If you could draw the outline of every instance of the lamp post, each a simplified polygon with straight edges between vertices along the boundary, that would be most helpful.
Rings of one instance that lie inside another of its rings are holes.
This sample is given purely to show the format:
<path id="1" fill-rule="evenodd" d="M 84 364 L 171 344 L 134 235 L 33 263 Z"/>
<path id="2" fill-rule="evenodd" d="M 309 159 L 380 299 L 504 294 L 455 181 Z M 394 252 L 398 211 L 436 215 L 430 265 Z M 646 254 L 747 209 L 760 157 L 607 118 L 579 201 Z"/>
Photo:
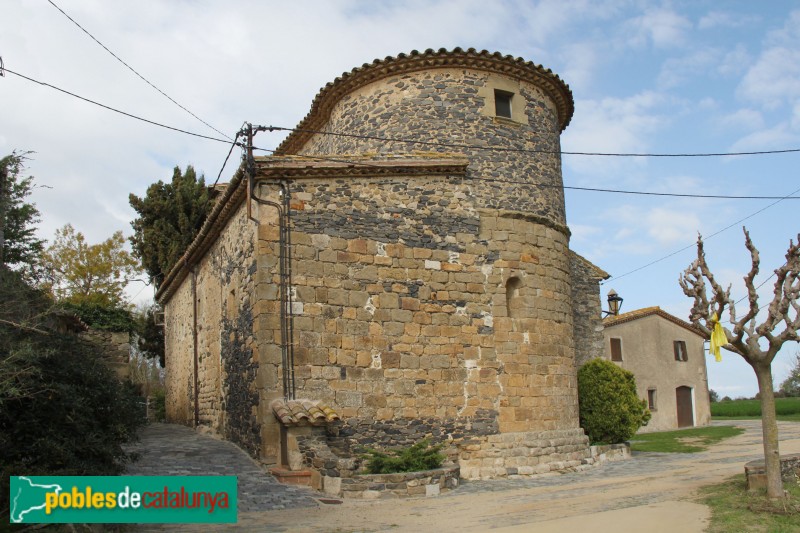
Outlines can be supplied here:
<path id="1" fill-rule="evenodd" d="M 619 296 L 615 290 L 611 289 L 608 294 L 607 298 L 608 306 L 609 311 L 601 311 L 606 316 L 617 316 L 621 308 L 623 302 L 623 298 Z"/>

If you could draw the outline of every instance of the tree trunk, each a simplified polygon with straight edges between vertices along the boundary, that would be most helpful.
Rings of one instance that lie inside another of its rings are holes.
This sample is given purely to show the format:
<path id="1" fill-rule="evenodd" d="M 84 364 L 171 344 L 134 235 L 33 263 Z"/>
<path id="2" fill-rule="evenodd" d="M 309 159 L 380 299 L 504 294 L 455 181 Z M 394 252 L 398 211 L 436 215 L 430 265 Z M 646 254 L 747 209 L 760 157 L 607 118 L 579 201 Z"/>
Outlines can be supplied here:
<path id="1" fill-rule="evenodd" d="M 770 363 L 761 365 L 752 365 L 757 376 L 759 387 L 762 417 L 763 442 L 767 483 L 767 498 L 782 498 L 784 494 L 781 477 L 779 445 L 773 386 L 773 381 Z"/>

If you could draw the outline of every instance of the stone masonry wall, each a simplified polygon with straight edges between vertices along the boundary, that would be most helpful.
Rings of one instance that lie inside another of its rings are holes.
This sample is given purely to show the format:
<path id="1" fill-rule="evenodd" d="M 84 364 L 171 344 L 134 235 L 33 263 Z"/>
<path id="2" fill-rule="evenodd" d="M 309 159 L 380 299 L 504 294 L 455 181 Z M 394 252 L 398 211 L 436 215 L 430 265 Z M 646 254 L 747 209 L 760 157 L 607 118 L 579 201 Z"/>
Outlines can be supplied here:
<path id="1" fill-rule="evenodd" d="M 334 104 L 325 130 L 344 135 L 315 135 L 297 154 L 331 156 L 347 161 L 348 154 L 374 160 L 439 158 L 454 154 L 469 158 L 466 175 L 450 176 L 304 178 L 291 181 L 295 350 L 295 373 L 298 396 L 322 400 L 334 406 L 344 421 L 329 430 L 332 450 L 345 455 L 360 446 L 391 446 L 429 437 L 457 444 L 470 441 L 470 474 L 479 477 L 495 469 L 498 458 L 524 467 L 575 462 L 573 455 L 589 451 L 578 425 L 571 277 L 560 164 L 560 130 L 554 105 L 537 86 L 501 75 L 466 69 L 435 69 L 385 78 L 350 92 Z M 266 337 L 276 339 L 277 272 L 270 260 L 276 253 L 277 229 L 261 219 L 259 268 L 268 267 L 272 280 L 261 278 L 259 296 L 264 297 Z M 525 462 L 511 458 L 516 452 L 491 440 L 499 434 L 516 434 L 533 445 Z M 514 120 L 493 117 L 494 88 L 514 92 Z M 360 135 L 450 143 L 439 146 L 350 137 Z M 560 447 L 538 445 L 538 439 L 561 438 Z M 276 346 L 263 343 L 271 361 L 279 362 Z"/>
<path id="2" fill-rule="evenodd" d="M 571 254 L 570 263 L 572 286 L 573 318 L 575 343 L 576 367 L 580 367 L 591 359 L 604 356 L 603 326 L 602 322 L 599 279 L 589 263 L 575 254 Z"/>
<path id="3" fill-rule="evenodd" d="M 130 333 L 126 332 L 109 331 L 97 330 L 91 328 L 80 336 L 83 338 L 90 341 L 102 348 L 103 358 L 111 370 L 113 370 L 118 379 L 123 380 L 127 379 L 130 374 L 129 362 L 130 358 Z"/>
<path id="4" fill-rule="evenodd" d="M 577 427 L 577 403 L 572 346 L 569 268 L 565 235 L 542 224 L 473 208 L 468 186 L 459 179 L 431 177 L 392 179 L 349 179 L 348 188 L 353 200 L 342 214 L 334 186 L 324 180 L 297 180 L 292 184 L 293 260 L 295 368 L 298 396 L 319 399 L 333 405 L 347 423 L 339 433 L 350 445 L 398 441 L 393 435 L 414 434 L 455 438 L 469 432 L 549 431 Z M 275 254 L 277 229 L 262 223 L 260 264 L 271 270 L 272 280 L 260 284 L 259 294 L 268 298 L 265 307 L 273 311 L 259 327 L 272 326 L 263 337 L 277 339 L 277 266 L 268 262 Z M 380 241 L 374 228 L 389 225 L 406 243 Z M 346 217 L 346 222 L 334 226 L 324 223 L 331 217 Z M 518 282 L 510 296 L 506 285 L 512 277 Z M 414 433 L 410 420 L 428 429 Z M 427 202 L 421 207 L 418 200 L 424 191 Z M 449 225 L 439 224 L 439 220 L 458 221 Z"/>
<path id="5" fill-rule="evenodd" d="M 507 477 L 538 475 L 556 471 L 575 469 L 592 462 L 588 439 L 581 428 L 544 432 L 523 432 L 493 435 L 482 441 L 477 439 L 462 444 L 460 456 L 461 477 L 467 479 L 489 479 Z"/>
<path id="6" fill-rule="evenodd" d="M 229 222 L 218 239 L 197 266 L 196 285 L 198 376 L 198 422 L 238 444 L 256 457 L 260 451 L 259 401 L 256 383 L 258 362 L 254 347 L 252 304 L 254 297 L 256 268 L 255 255 L 255 224 L 247 219 L 246 211 L 241 208 Z M 192 278 L 190 274 L 166 306 L 167 335 L 167 394 L 168 416 L 170 420 L 188 424 L 194 424 L 194 360 Z"/>
<path id="7" fill-rule="evenodd" d="M 464 154 L 470 158 L 470 193 L 477 207 L 517 211 L 545 218 L 561 226 L 566 224 L 560 160 L 560 130 L 554 105 L 536 86 L 497 74 L 461 69 L 435 69 L 388 78 L 368 85 L 343 97 L 334 107 L 326 130 L 343 134 L 406 139 L 451 144 L 446 146 L 391 142 L 369 139 L 323 135 L 316 135 L 299 153 L 313 155 L 373 154 L 377 156 L 431 152 Z M 512 105 L 524 107 L 523 122 L 489 116 L 485 108 L 493 106 L 494 86 L 517 93 Z M 464 148 L 458 145 L 480 146 L 499 150 Z"/>
<path id="8" fill-rule="evenodd" d="M 192 279 L 188 276 L 165 306 L 165 367 L 166 371 L 165 384 L 165 404 L 167 421 L 192 426 L 194 422 L 193 337 L 192 331 L 193 325 Z"/>

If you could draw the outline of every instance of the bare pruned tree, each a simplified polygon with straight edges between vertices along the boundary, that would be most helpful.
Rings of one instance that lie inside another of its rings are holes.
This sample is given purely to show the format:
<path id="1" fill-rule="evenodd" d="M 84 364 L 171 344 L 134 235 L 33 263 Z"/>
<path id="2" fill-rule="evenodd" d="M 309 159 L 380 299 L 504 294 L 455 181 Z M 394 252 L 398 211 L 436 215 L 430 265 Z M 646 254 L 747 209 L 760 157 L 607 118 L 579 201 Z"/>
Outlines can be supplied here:
<path id="1" fill-rule="evenodd" d="M 723 348 L 738 354 L 753 368 L 758 380 L 762 413 L 763 442 L 767 480 L 767 494 L 770 499 L 784 497 L 780 471 L 780 460 L 771 364 L 783 344 L 788 341 L 798 341 L 798 329 L 800 325 L 800 305 L 797 300 L 800 295 L 800 233 L 796 244 L 790 240 L 785 263 L 775 271 L 776 280 L 774 285 L 773 298 L 767 309 L 767 314 L 761 323 L 757 323 L 757 316 L 760 310 L 757 291 L 754 281 L 759 271 L 760 256 L 744 227 L 745 245 L 751 256 L 751 269 L 744 278 L 748 303 L 747 310 L 740 318 L 736 313 L 735 301 L 731 297 L 731 285 L 726 290 L 716 281 L 706 261 L 702 238 L 698 236 L 697 259 L 683 272 L 679 282 L 685 294 L 695 300 L 689 320 L 709 338 L 714 328 L 714 314 L 721 320 L 727 307 L 733 329 L 723 328 L 727 342 Z"/>

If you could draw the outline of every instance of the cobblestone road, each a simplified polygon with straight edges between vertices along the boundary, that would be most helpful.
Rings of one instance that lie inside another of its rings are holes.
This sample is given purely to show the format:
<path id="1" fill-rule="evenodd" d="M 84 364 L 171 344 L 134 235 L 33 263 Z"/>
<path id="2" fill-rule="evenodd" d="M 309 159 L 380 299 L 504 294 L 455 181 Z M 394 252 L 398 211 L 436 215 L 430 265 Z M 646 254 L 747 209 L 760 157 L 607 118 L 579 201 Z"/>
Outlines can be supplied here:
<path id="1" fill-rule="evenodd" d="M 143 456 L 127 470 L 132 475 L 239 475 L 239 519 L 236 525 L 139 525 L 137 531 L 331 531 L 428 531 L 455 529 L 470 531 L 502 530 L 507 531 L 574 531 L 573 518 L 579 526 L 597 524 L 597 516 L 613 513 L 612 531 L 638 531 L 639 521 L 628 527 L 616 520 L 632 516 L 628 510 L 667 509 L 666 514 L 682 511 L 673 505 L 698 506 L 693 503 L 673 504 L 686 500 L 698 487 L 717 482 L 741 471 L 745 461 L 762 457 L 760 420 L 729 422 L 746 428 L 746 433 L 698 454 L 636 454 L 629 460 L 610 463 L 578 472 L 530 478 L 464 482 L 455 490 L 435 498 L 364 501 L 345 500 L 341 505 L 325 505 L 318 500 L 324 496 L 309 489 L 282 485 L 233 444 L 178 425 L 154 424 L 143 430 L 141 442 L 134 448 Z M 800 452 L 800 423 L 779 423 L 783 453 Z M 663 524 L 650 524 L 652 531 L 665 531 L 677 524 L 668 521 Z M 699 524 L 690 522 L 684 531 L 701 531 L 691 528 Z M 659 519 L 645 514 L 644 519 Z"/>
<path id="2" fill-rule="evenodd" d="M 240 512 L 273 510 L 303 507 L 311 507 L 319 505 L 315 497 L 319 494 L 307 488 L 290 486 L 279 483 L 243 451 L 233 444 L 211 436 L 198 433 L 192 429 L 179 425 L 154 423 L 142 429 L 139 442 L 129 449 L 140 454 L 140 460 L 128 466 L 127 475 L 238 475 L 238 508 Z"/>

